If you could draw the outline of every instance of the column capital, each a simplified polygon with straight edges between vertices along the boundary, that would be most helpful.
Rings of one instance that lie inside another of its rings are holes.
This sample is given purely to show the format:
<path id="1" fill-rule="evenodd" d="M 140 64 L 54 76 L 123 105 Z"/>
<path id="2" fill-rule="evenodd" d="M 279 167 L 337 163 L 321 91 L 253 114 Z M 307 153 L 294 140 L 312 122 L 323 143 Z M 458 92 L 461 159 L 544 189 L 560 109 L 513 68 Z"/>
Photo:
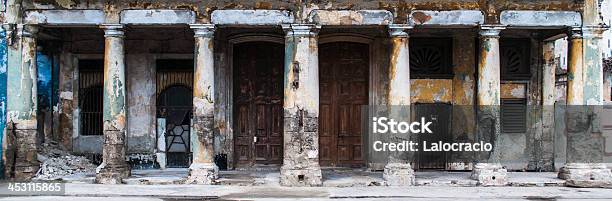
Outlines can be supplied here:
<path id="1" fill-rule="evenodd" d="M 17 25 L 17 35 L 21 37 L 35 37 L 39 30 L 37 25 L 25 24 L 19 24 L 21 25 Z"/>
<path id="2" fill-rule="evenodd" d="M 10 32 L 15 30 L 16 29 L 16 25 L 15 24 L 7 23 L 2 23 L 2 29 L 7 32 Z"/>
<path id="3" fill-rule="evenodd" d="M 482 37 L 499 37 L 500 32 L 506 28 L 506 26 L 500 25 L 482 25 L 480 26 L 479 35 Z"/>
<path id="4" fill-rule="evenodd" d="M 568 35 L 569 39 L 581 39 L 583 37 L 582 28 L 580 27 L 570 27 L 568 30 Z"/>
<path id="5" fill-rule="evenodd" d="M 582 33 L 584 37 L 593 38 L 602 38 L 605 31 L 609 29 L 609 26 L 605 25 L 595 25 L 593 26 L 586 26 L 582 27 Z"/>
<path id="6" fill-rule="evenodd" d="M 392 37 L 409 37 L 409 31 L 414 28 L 413 27 L 413 26 L 406 24 L 389 24 L 388 27 L 389 35 Z"/>
<path id="7" fill-rule="evenodd" d="M 312 24 L 283 24 L 281 25 L 286 34 L 286 36 L 292 36 L 303 37 L 316 36 L 318 33 L 321 27 L 320 25 Z"/>
<path id="8" fill-rule="evenodd" d="M 189 24 L 190 28 L 194 30 L 194 37 L 206 37 L 210 38 L 214 36 L 215 26 L 214 24 Z"/>
<path id="9" fill-rule="evenodd" d="M 124 30 L 123 32 L 124 25 L 120 24 L 105 24 L 98 26 L 103 29 L 104 29 L 104 36 L 107 37 L 124 37 Z"/>

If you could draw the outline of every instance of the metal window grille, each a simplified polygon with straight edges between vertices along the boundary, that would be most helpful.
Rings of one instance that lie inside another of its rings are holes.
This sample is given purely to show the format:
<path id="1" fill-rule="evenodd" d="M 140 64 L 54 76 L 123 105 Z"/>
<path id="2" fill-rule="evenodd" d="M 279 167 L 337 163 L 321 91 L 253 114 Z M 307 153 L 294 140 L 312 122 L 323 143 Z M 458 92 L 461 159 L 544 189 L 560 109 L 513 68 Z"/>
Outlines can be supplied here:
<path id="1" fill-rule="evenodd" d="M 103 135 L 103 60 L 79 60 L 79 97 L 80 115 L 81 135 Z"/>

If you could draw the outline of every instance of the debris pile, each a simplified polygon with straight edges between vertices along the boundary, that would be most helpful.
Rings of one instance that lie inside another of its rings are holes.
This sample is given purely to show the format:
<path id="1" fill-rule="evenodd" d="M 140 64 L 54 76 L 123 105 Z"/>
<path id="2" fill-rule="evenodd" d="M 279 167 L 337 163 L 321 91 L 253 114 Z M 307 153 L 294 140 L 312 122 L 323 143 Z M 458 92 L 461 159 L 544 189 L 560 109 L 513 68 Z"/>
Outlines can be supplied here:
<path id="1" fill-rule="evenodd" d="M 77 156 L 73 155 L 61 148 L 57 142 L 51 141 L 52 142 L 42 144 L 39 149 L 38 155 L 38 159 L 41 165 L 34 179 L 37 180 L 56 180 L 66 176 L 69 176 L 75 174 L 91 174 L 95 173 L 96 165 L 92 163 L 86 158 L 82 156 Z"/>

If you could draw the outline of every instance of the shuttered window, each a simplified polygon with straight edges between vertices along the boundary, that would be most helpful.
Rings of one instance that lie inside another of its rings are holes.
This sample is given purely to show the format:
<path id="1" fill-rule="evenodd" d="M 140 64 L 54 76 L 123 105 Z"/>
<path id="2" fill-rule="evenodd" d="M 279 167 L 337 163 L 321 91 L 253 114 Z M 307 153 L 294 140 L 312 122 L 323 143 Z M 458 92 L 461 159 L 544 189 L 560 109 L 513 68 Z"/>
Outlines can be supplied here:
<path id="1" fill-rule="evenodd" d="M 526 132 L 526 99 L 502 99 L 501 110 L 501 125 L 503 133 L 522 133 Z"/>

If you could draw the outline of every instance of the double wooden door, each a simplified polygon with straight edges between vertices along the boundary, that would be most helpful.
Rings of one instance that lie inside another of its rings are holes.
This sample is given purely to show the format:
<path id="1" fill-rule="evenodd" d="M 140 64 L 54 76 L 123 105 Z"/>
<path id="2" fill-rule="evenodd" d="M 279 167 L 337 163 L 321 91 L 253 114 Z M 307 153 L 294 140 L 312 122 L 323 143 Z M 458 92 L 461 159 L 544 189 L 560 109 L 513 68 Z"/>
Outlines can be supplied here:
<path id="1" fill-rule="evenodd" d="M 367 115 L 363 114 L 364 110 L 364 106 L 368 104 L 369 56 L 369 46 L 366 44 L 346 42 L 335 42 L 320 45 L 319 57 L 320 66 L 319 70 L 320 74 L 320 105 L 319 128 L 320 164 L 326 166 L 338 166 L 359 167 L 364 165 L 362 145 L 362 138 L 364 131 L 364 121 Z"/>
<path id="2" fill-rule="evenodd" d="M 249 42 L 239 44 L 234 46 L 234 78 L 234 147 L 236 167 L 250 167 L 256 164 L 268 165 L 273 164 L 281 164 L 283 156 L 283 97 L 284 45 L 265 42 Z"/>

